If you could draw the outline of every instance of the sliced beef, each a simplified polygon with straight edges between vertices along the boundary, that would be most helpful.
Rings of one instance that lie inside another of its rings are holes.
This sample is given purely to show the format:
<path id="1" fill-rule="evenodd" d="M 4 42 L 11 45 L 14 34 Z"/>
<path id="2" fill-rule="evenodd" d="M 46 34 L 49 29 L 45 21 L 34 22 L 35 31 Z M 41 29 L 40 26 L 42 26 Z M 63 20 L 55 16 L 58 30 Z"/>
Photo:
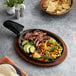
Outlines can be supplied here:
<path id="1" fill-rule="evenodd" d="M 22 40 L 34 41 L 36 44 L 36 46 L 37 48 L 43 44 L 41 43 L 43 43 L 47 40 L 49 40 L 53 38 L 49 36 L 48 37 L 47 33 L 45 33 L 39 30 L 36 30 L 30 33 L 27 33 Z"/>

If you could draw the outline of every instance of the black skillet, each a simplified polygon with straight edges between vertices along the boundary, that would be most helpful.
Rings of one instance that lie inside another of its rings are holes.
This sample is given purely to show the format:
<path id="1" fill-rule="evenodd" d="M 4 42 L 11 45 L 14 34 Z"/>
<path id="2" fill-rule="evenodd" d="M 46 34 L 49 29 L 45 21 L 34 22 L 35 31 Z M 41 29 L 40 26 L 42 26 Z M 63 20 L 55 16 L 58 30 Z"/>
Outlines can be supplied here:
<path id="1" fill-rule="evenodd" d="M 9 63 L 0 63 L 0 65 L 4 64 L 8 64 L 14 67 L 16 71 L 19 76 L 23 76 L 22 72 L 14 65 Z"/>
<path id="2" fill-rule="evenodd" d="M 29 32 L 33 32 L 33 31 L 38 29 L 33 29 L 25 30 L 23 31 L 24 26 L 15 22 L 8 20 L 4 22 L 3 25 L 10 30 L 16 34 L 18 38 L 18 43 L 19 47 L 21 50 L 25 55 L 26 56 L 33 60 L 40 62 L 46 63 L 49 62 L 53 62 L 51 60 L 49 61 L 40 61 L 29 56 L 29 54 L 26 54 L 23 49 L 21 45 L 21 41 L 25 34 Z M 61 45 L 63 48 L 64 51 L 64 49 L 63 44 L 61 40 L 59 38 L 61 37 L 59 37 L 55 34 L 51 32 L 45 30 L 39 29 L 40 30 L 46 33 L 48 33 L 46 34 L 52 37 L 58 41 Z M 63 54 L 63 50 L 62 52 Z M 54 59 L 54 61 L 55 61 L 55 60 Z"/>

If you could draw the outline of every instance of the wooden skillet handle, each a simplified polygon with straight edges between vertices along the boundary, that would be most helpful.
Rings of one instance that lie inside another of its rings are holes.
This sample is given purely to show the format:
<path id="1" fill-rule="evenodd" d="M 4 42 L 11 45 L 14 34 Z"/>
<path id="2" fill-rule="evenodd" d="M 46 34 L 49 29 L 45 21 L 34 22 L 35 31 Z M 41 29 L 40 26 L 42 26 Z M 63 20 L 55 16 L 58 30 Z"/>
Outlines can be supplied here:
<path id="1" fill-rule="evenodd" d="M 4 22 L 3 25 L 7 28 L 13 32 L 18 36 L 19 36 L 21 31 L 23 30 L 24 26 L 15 22 L 8 20 Z"/>

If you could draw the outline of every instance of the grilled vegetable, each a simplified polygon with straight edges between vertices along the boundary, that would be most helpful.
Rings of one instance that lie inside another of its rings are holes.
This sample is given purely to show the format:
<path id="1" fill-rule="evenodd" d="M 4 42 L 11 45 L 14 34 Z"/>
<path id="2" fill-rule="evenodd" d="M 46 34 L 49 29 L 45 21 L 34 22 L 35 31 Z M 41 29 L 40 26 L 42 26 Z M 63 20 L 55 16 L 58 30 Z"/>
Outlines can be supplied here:
<path id="1" fill-rule="evenodd" d="M 56 44 L 58 42 L 54 39 L 52 39 L 48 41 L 50 42 L 48 43 L 52 44 Z"/>
<path id="2" fill-rule="evenodd" d="M 22 46 L 28 43 L 28 42 L 29 41 L 25 40 L 22 42 Z"/>
<path id="3" fill-rule="evenodd" d="M 51 59 L 53 61 L 55 60 L 51 57 L 47 55 L 44 55 L 43 58 L 46 59 Z"/>
<path id="4" fill-rule="evenodd" d="M 35 47 L 33 46 L 30 47 L 30 52 L 33 53 L 35 52 Z"/>
<path id="5" fill-rule="evenodd" d="M 23 48 L 25 53 L 30 53 L 30 50 L 29 50 L 31 46 L 31 45 L 28 44 L 23 47 L 25 48 Z"/>
<path id="6" fill-rule="evenodd" d="M 41 57 L 40 54 L 39 54 L 35 52 L 33 55 L 33 58 L 40 58 Z"/>

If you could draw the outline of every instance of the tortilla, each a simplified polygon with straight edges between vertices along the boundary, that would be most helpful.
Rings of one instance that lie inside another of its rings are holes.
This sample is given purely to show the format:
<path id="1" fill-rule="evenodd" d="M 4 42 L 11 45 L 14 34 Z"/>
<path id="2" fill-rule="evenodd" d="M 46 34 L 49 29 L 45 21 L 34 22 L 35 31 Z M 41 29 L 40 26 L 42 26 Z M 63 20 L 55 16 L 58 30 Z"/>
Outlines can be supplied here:
<path id="1" fill-rule="evenodd" d="M 0 67 L 0 76 L 19 76 L 16 71 L 14 67 L 9 64 L 1 64 Z"/>

